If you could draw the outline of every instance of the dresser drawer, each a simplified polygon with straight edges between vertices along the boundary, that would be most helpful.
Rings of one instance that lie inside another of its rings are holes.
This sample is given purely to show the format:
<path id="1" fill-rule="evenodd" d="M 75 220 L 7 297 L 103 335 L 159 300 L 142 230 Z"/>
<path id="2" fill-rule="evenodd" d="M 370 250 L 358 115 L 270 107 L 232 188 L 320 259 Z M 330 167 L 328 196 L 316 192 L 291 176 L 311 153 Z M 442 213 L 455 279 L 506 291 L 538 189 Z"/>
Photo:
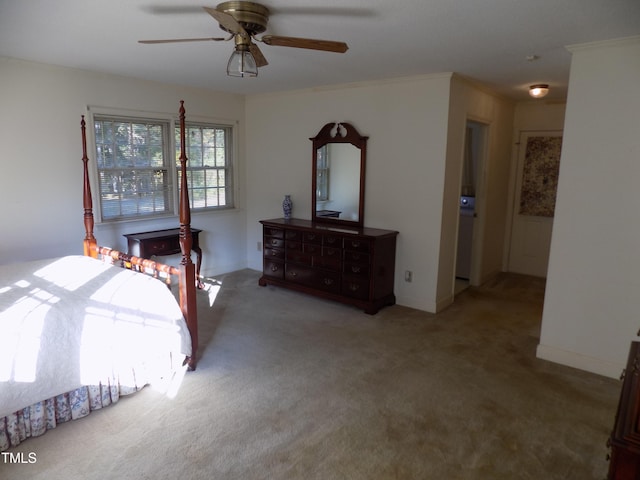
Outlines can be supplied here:
<path id="1" fill-rule="evenodd" d="M 364 265 L 368 265 L 370 262 L 370 257 L 367 253 L 363 253 L 355 251 L 344 251 L 344 259 L 345 263 L 350 263 Z"/>
<path id="2" fill-rule="evenodd" d="M 369 278 L 370 269 L 368 264 L 349 263 L 345 263 L 343 273 L 350 275 Z"/>
<path id="3" fill-rule="evenodd" d="M 323 247 L 322 250 L 322 256 L 328 258 L 334 258 L 340 260 L 342 259 L 342 250 L 339 248 L 327 247 Z"/>
<path id="4" fill-rule="evenodd" d="M 323 240 L 323 246 L 328 247 L 332 247 L 341 249 L 343 246 L 343 242 L 342 237 L 334 235 L 324 235 Z"/>
<path id="5" fill-rule="evenodd" d="M 287 230 L 285 233 L 285 237 L 287 241 L 296 241 L 300 242 L 303 240 L 303 236 L 302 232 L 294 230 Z"/>
<path id="6" fill-rule="evenodd" d="M 284 279 L 284 273 L 285 269 L 284 266 L 284 262 L 278 260 L 265 257 L 263 265 L 263 274 L 266 276 L 278 279 Z"/>
<path id="7" fill-rule="evenodd" d="M 323 236 L 317 233 L 305 232 L 303 235 L 303 240 L 305 243 L 312 244 L 321 245 Z"/>
<path id="8" fill-rule="evenodd" d="M 303 245 L 300 241 L 295 241 L 287 240 L 286 243 L 286 250 L 289 251 L 298 251 L 302 252 L 303 250 Z"/>
<path id="9" fill-rule="evenodd" d="M 330 270 L 338 271 L 338 272 L 342 271 L 342 262 L 339 257 L 315 256 L 313 258 L 313 266 Z"/>
<path id="10" fill-rule="evenodd" d="M 287 250 L 285 256 L 286 262 L 291 262 L 304 265 L 312 266 L 312 255 L 298 250 Z"/>
<path id="11" fill-rule="evenodd" d="M 283 261 L 285 257 L 283 249 L 273 248 L 264 248 L 264 257 L 266 258 L 270 258 L 278 260 Z"/>
<path id="12" fill-rule="evenodd" d="M 357 238 L 349 238 L 345 237 L 343 243 L 343 247 L 345 250 L 361 252 L 371 252 L 370 243 L 369 239 Z"/>
<path id="13" fill-rule="evenodd" d="M 285 269 L 285 280 L 296 283 L 309 286 L 314 284 L 314 280 L 315 270 L 308 266 L 297 264 L 291 263 L 287 263 Z"/>
<path id="14" fill-rule="evenodd" d="M 158 254 L 159 252 L 164 255 L 175 253 L 180 253 L 180 249 L 179 238 L 158 238 L 160 239 L 149 240 L 145 242 L 145 254 L 149 256 Z"/>
<path id="15" fill-rule="evenodd" d="M 333 293 L 340 293 L 341 289 L 341 283 L 340 276 L 339 272 L 317 270 L 311 280 L 312 282 L 309 286 L 322 290 Z"/>
<path id="16" fill-rule="evenodd" d="M 343 295 L 348 296 L 354 298 L 361 299 L 365 300 L 369 298 L 369 279 L 362 277 L 356 277 L 344 275 L 342 281 L 341 291 Z"/>
<path id="17" fill-rule="evenodd" d="M 265 226 L 263 229 L 264 237 L 268 236 L 283 239 L 284 237 L 284 230 L 282 229 L 271 227 Z"/>
<path id="18" fill-rule="evenodd" d="M 322 253 L 322 248 L 319 244 L 314 244 L 304 243 L 303 246 L 303 251 L 306 253 L 313 255 L 321 255 Z"/>
<path id="19" fill-rule="evenodd" d="M 284 240 L 281 238 L 269 236 L 265 236 L 264 239 L 264 247 L 267 248 L 284 248 Z"/>

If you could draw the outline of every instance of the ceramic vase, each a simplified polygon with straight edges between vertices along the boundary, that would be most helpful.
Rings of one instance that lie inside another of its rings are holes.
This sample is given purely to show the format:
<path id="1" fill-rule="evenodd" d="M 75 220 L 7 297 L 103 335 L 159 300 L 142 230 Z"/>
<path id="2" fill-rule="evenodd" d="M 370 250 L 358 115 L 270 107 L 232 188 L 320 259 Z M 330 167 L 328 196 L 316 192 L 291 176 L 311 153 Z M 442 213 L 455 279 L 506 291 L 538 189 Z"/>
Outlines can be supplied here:
<path id="1" fill-rule="evenodd" d="M 292 208 L 293 204 L 292 206 L 291 196 L 289 195 L 285 195 L 282 204 L 283 212 L 285 220 L 286 219 L 290 219 L 291 218 Z"/>

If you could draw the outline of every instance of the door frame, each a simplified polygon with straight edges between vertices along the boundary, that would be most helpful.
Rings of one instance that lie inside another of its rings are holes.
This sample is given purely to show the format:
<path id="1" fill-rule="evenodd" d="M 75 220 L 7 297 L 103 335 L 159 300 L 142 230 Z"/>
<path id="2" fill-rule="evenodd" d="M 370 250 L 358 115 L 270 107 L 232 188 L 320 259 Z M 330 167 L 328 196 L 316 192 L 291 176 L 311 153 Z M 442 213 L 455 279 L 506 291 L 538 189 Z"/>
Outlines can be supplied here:
<path id="1" fill-rule="evenodd" d="M 487 158 L 489 146 L 489 134 L 491 125 L 489 121 L 475 117 L 468 116 L 465 123 L 464 144 L 466 149 L 468 128 L 471 124 L 475 131 L 479 132 L 477 141 L 478 145 L 474 151 L 479 155 L 476 161 L 475 196 L 476 200 L 473 225 L 470 273 L 469 284 L 472 286 L 478 286 L 483 282 L 482 273 L 482 264 L 484 244 L 484 237 L 486 213 L 486 203 L 485 199 L 486 189 L 486 176 Z M 462 188 L 463 168 L 461 168 L 460 175 L 460 195 L 462 192 Z M 464 166 L 464 152 L 462 161 Z M 460 227 L 458 218 L 458 231 Z M 456 243 L 458 240 L 458 235 L 456 235 Z"/>

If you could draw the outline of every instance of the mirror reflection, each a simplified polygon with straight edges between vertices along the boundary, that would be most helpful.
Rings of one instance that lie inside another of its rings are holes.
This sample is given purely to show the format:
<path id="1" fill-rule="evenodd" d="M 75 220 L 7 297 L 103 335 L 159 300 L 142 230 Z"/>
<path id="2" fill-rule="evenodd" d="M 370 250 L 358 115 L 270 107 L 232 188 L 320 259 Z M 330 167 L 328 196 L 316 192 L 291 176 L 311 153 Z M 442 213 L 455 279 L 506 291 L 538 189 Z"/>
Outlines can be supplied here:
<path id="1" fill-rule="evenodd" d="M 360 172 L 360 150 L 351 144 L 337 143 L 330 143 L 320 147 L 317 151 L 316 180 L 316 216 L 321 217 L 338 218 L 344 220 L 359 221 L 359 194 Z"/>

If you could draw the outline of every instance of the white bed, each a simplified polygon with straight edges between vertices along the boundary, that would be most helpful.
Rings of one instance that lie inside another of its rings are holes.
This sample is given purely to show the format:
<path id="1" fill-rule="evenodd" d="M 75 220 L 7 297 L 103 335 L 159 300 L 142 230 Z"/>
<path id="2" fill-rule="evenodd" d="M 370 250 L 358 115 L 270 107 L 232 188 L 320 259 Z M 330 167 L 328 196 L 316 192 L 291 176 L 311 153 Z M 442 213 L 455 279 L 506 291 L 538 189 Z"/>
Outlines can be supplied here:
<path id="1" fill-rule="evenodd" d="M 0 266 L 0 452 L 32 436 L 40 435 L 60 422 L 87 415 L 90 411 L 117 401 L 119 396 L 137 391 L 148 383 L 167 381 L 192 353 L 191 338 L 179 304 L 165 284 L 154 278 L 107 264 L 88 256 L 69 256 L 64 258 Z"/>

